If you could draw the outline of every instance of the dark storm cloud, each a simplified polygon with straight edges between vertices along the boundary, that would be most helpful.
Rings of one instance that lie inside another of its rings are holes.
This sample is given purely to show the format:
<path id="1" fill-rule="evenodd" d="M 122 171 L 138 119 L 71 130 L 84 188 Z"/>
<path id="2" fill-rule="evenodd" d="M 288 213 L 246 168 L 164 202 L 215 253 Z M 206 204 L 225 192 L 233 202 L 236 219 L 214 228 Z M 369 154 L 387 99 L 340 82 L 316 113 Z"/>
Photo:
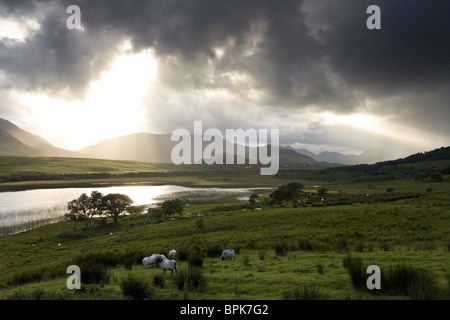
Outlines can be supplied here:
<path id="1" fill-rule="evenodd" d="M 255 113 L 270 116 L 270 110 L 276 110 L 276 119 L 284 119 L 279 115 L 309 111 L 341 113 L 364 112 L 389 117 L 401 123 L 448 135 L 448 123 L 450 94 L 450 43 L 448 39 L 450 2 L 446 0 L 347 0 L 343 1 L 325 0 L 229 0 L 225 1 L 199 0 L 106 0 L 22 1 L 0 0 L 0 15 L 19 18 L 28 17 L 38 20 L 41 27 L 23 42 L 0 38 L 0 68 L 9 75 L 1 87 L 29 91 L 63 92 L 67 99 L 82 99 L 88 91 L 90 83 L 99 78 L 101 71 L 107 71 L 124 40 L 130 40 L 134 53 L 151 47 L 158 62 L 157 80 L 160 91 L 151 93 L 147 99 L 149 116 L 155 116 L 160 110 L 173 111 L 169 120 L 164 113 L 156 115 L 162 131 L 164 121 L 183 124 L 196 112 L 211 117 L 217 116 L 222 123 L 231 124 L 239 119 L 240 126 L 245 127 L 245 118 L 237 116 L 247 105 L 255 107 Z M 73 4 L 81 6 L 83 31 L 67 30 L 65 8 Z M 233 99 L 207 101 L 209 110 L 205 113 L 204 99 L 195 96 L 196 91 L 220 89 L 229 92 Z M 324 130 L 298 135 L 308 141 L 338 143 L 334 138 L 347 136 Z M 381 30 L 366 29 L 367 7 L 374 4 L 381 7 Z M 169 105 L 169 100 L 178 94 L 181 98 L 177 104 Z"/>
<path id="2" fill-rule="evenodd" d="M 414 0 L 399 0 L 395 1 L 381 0 L 347 0 L 343 6 L 342 2 L 330 1 L 321 1 L 321 14 L 325 16 L 324 20 L 329 22 L 330 26 L 324 33 L 325 49 L 330 65 L 349 85 L 363 89 L 370 93 L 383 95 L 401 92 L 405 90 L 412 91 L 425 91 L 450 81 L 450 41 L 448 41 L 450 22 L 448 15 L 450 11 L 450 2 L 443 0 L 424 1 Z M 382 26 L 381 30 L 369 31 L 365 26 L 365 21 L 369 15 L 364 13 L 367 7 L 372 4 L 377 4 L 381 9 L 381 16 Z"/>
<path id="3" fill-rule="evenodd" d="M 256 88 L 264 92 L 265 96 L 263 103 L 281 105 L 306 104 L 336 99 L 338 95 L 328 81 L 322 65 L 323 53 L 321 47 L 309 34 L 309 28 L 305 25 L 303 13 L 301 9 L 302 1 L 285 1 L 281 4 L 274 1 L 253 0 L 245 1 L 220 1 L 197 0 L 193 1 L 76 1 L 50 2 L 55 9 L 50 10 L 39 1 L 34 6 L 30 4 L 19 7 L 14 2 L 2 1 L 3 6 L 9 6 L 14 14 L 44 15 L 41 21 L 41 29 L 23 44 L 2 43 L 0 64 L 8 66 L 8 71 L 23 79 L 28 87 L 59 88 L 66 85 L 71 90 L 80 93 L 83 86 L 89 83 L 111 58 L 109 54 L 119 39 L 127 38 L 131 40 L 135 51 L 145 48 L 153 48 L 158 56 L 164 59 L 168 56 L 175 57 L 178 62 L 177 67 L 172 69 L 173 77 L 169 73 L 163 74 L 168 85 L 177 86 L 181 78 L 185 78 L 184 85 L 198 88 L 227 86 L 228 72 L 244 73 L 256 80 Z M 82 23 L 85 28 L 83 35 L 66 29 L 64 8 L 70 4 L 78 4 L 82 10 Z M 224 56 L 218 60 L 214 48 L 225 48 Z M 208 62 L 213 64 L 213 73 Z M 92 60 L 98 64 L 92 66 Z M 22 61 L 29 61 L 24 66 Z"/>
<path id="4" fill-rule="evenodd" d="M 326 25 L 313 35 L 305 20 L 303 1 L 238 0 L 222 1 L 197 0 L 189 1 L 83 1 L 15 1 L 1 0 L 1 9 L 12 15 L 42 16 L 40 30 L 24 44 L 1 43 L 2 56 L 1 65 L 17 75 L 29 76 L 29 85 L 48 87 L 54 84 L 60 86 L 67 84 L 74 90 L 96 75 L 111 57 L 109 53 L 123 36 L 131 39 L 135 50 L 152 47 L 161 58 L 168 55 L 180 58 L 179 72 L 188 71 L 199 87 L 211 85 L 211 75 L 206 74 L 205 68 L 208 60 L 215 62 L 215 76 L 230 70 L 250 73 L 267 95 L 268 103 L 296 105 L 333 101 L 345 94 L 330 80 L 330 71 L 349 86 L 358 88 L 370 94 L 391 94 L 409 90 L 427 90 L 448 82 L 450 77 L 450 43 L 448 39 L 450 3 L 444 0 L 422 1 L 405 0 L 393 1 L 315 1 L 317 19 L 322 18 Z M 86 29 L 82 36 L 65 28 L 65 8 L 72 3 L 82 8 L 82 22 Z M 370 31 L 365 27 L 366 9 L 371 3 L 382 7 L 382 30 Z M 259 22 L 262 39 L 251 48 L 251 31 Z M 223 60 L 216 61 L 214 49 L 228 43 Z M 256 52 L 250 57 L 245 56 L 244 51 L 250 49 Z M 190 69 L 189 64 L 197 66 Z"/>

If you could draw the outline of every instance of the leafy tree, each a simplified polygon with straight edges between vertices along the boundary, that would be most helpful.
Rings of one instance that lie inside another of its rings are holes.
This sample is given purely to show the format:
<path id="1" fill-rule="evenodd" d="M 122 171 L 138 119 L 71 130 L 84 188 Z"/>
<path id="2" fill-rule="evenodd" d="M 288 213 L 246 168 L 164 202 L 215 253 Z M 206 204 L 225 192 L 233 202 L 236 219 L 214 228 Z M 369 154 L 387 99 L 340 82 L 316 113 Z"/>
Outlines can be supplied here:
<path id="1" fill-rule="evenodd" d="M 179 214 L 181 218 L 184 208 L 184 204 L 182 200 L 177 198 L 176 199 L 172 199 L 166 200 L 161 204 L 161 208 L 162 210 L 164 215 L 169 217 L 170 219 L 173 214 Z"/>
<path id="2" fill-rule="evenodd" d="M 117 224 L 118 218 L 120 214 L 126 211 L 129 206 L 133 203 L 133 200 L 128 197 L 130 196 L 123 194 L 109 194 L 104 196 L 102 200 L 102 209 L 108 214 L 112 216 L 114 224 Z"/>
<path id="3" fill-rule="evenodd" d="M 325 196 L 328 190 L 326 188 L 322 187 L 321 187 L 317 189 L 317 195 L 320 197 Z"/>
<path id="4" fill-rule="evenodd" d="M 274 191 L 270 194 L 271 199 L 272 199 L 277 202 L 280 202 L 284 200 L 292 199 L 303 188 L 302 184 L 296 182 L 293 182 L 288 184 L 279 187 Z"/>
<path id="5" fill-rule="evenodd" d="M 85 228 L 90 228 L 91 226 L 93 216 L 100 214 L 102 209 L 102 200 L 103 196 L 102 193 L 96 191 L 92 191 L 90 197 L 85 193 L 81 194 L 78 198 L 68 202 L 67 207 L 69 211 L 65 216 L 70 220 L 79 221 L 83 221 L 85 225 Z"/>
<path id="6" fill-rule="evenodd" d="M 147 213 L 152 217 L 150 218 L 154 219 L 158 221 L 162 221 L 163 215 L 163 210 L 159 207 L 155 207 L 157 208 L 149 208 L 147 211 Z"/>

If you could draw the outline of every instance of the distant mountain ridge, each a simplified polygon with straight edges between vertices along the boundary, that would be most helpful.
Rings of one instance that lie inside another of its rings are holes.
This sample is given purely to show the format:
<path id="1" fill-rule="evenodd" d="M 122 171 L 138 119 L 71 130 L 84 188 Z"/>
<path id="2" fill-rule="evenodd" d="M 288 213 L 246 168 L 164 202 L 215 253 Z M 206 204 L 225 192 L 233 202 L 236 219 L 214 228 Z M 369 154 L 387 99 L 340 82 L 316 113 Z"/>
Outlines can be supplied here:
<path id="1" fill-rule="evenodd" d="M 172 163 L 171 154 L 173 147 L 180 142 L 171 140 L 171 134 L 155 134 L 142 132 L 108 139 L 74 152 L 55 147 L 40 136 L 27 132 L 9 121 L 0 118 L 0 156 L 18 156 L 29 157 L 42 156 L 91 158 L 117 160 L 130 160 L 154 163 Z M 391 161 L 402 158 L 401 154 L 395 157 L 386 158 L 385 154 L 393 154 L 391 150 L 375 149 L 369 150 L 359 155 L 345 155 L 338 152 L 325 151 L 317 155 L 306 149 L 302 148 L 296 149 L 290 146 L 280 146 L 280 166 L 290 167 L 295 166 L 323 167 L 330 166 L 362 164 L 371 164 L 384 161 Z M 203 142 L 202 149 L 211 142 Z M 250 147 L 245 147 L 247 158 Z M 419 153 L 410 157 L 420 157 Z M 227 150 L 224 149 L 224 157 Z M 195 139 L 191 138 L 192 144 Z"/>
<path id="2" fill-rule="evenodd" d="M 62 149 L 54 146 L 41 137 L 33 134 L 21 129 L 14 124 L 4 119 L 0 119 L 0 156 L 22 156 L 26 157 L 33 156 L 45 156 L 68 157 L 74 157 L 79 156 L 77 153 Z"/>
<path id="3" fill-rule="evenodd" d="M 377 149 L 371 149 L 364 152 L 359 155 L 351 154 L 344 154 L 337 152 L 326 151 L 316 154 L 306 149 L 302 148 L 297 149 L 290 146 L 283 146 L 283 148 L 296 151 L 296 152 L 310 157 L 317 161 L 322 162 L 336 163 L 345 165 L 368 164 L 373 164 L 379 162 L 402 158 L 406 155 L 398 150 L 385 148 Z"/>

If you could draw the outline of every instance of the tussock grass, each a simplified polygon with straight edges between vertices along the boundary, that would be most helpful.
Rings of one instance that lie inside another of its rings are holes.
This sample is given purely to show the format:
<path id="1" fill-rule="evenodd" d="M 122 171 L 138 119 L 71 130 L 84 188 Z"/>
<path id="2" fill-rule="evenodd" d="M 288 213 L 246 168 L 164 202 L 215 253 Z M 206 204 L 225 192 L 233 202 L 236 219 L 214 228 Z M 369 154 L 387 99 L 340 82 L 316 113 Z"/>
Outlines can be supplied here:
<path id="1" fill-rule="evenodd" d="M 141 278 L 137 276 L 132 274 L 128 274 L 125 279 L 120 282 L 120 287 L 122 292 L 124 296 L 130 299 L 139 300 L 149 299 L 150 300 L 154 298 L 156 294 L 156 292 L 152 285 L 148 281 Z"/>
<path id="2" fill-rule="evenodd" d="M 320 288 L 315 285 L 310 284 L 292 289 L 293 290 L 283 292 L 283 300 L 326 300 L 327 298 L 326 294 L 324 294 Z"/>

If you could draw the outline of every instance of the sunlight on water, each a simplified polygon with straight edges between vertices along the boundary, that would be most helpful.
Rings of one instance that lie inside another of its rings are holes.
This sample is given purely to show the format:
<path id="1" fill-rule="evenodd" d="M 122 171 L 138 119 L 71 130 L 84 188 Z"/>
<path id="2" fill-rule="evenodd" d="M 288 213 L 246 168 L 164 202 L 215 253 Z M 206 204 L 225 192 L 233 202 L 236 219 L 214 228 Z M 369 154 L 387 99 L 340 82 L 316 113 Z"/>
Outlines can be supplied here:
<path id="1" fill-rule="evenodd" d="M 230 188 L 226 189 L 218 188 L 192 188 L 170 185 L 164 185 L 160 186 L 127 186 L 87 188 L 47 189 L 42 189 L 13 192 L 6 192 L 0 193 L 0 235 L 10 234 L 25 231 L 47 223 L 55 222 L 62 219 L 67 211 L 66 207 L 68 202 L 79 197 L 83 193 L 89 194 L 93 191 L 98 191 L 104 194 L 118 193 L 126 194 L 134 201 L 133 205 L 154 205 L 169 198 L 198 199 L 208 199 L 231 198 L 242 200 L 246 200 L 252 191 L 252 189 L 244 188 Z"/>

